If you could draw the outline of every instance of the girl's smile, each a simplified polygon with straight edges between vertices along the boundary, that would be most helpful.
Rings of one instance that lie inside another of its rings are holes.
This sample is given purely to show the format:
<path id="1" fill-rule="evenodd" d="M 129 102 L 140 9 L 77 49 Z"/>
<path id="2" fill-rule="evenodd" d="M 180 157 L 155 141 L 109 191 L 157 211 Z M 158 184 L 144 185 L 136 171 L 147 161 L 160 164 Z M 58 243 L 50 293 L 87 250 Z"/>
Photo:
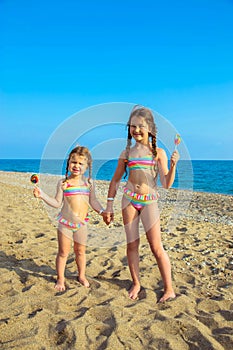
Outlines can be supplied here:
<path id="1" fill-rule="evenodd" d="M 148 135 L 149 129 L 147 124 L 144 119 L 145 118 L 135 116 L 131 118 L 130 125 L 130 133 L 131 135 L 135 140 L 137 142 L 147 143 L 148 141 Z"/>

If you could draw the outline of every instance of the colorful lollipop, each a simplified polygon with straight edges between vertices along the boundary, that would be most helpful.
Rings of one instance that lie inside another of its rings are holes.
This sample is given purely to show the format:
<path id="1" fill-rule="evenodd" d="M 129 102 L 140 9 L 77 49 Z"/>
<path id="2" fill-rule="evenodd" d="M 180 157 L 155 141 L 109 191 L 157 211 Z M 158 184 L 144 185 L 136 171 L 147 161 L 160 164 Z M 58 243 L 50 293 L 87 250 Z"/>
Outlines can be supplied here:
<path id="1" fill-rule="evenodd" d="M 33 184 L 37 184 L 39 181 L 39 176 L 37 174 L 33 174 L 33 176 L 32 174 L 30 179 Z"/>
<path id="2" fill-rule="evenodd" d="M 175 145 L 175 149 L 177 149 L 177 146 L 180 144 L 181 140 L 181 136 L 178 134 L 176 134 L 174 140 Z"/>

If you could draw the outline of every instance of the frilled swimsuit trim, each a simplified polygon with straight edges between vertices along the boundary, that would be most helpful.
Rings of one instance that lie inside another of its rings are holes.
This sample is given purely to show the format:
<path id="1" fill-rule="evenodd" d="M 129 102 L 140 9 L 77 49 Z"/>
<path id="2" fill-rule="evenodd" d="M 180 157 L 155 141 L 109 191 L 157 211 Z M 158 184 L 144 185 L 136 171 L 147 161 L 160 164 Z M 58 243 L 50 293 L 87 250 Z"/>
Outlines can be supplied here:
<path id="1" fill-rule="evenodd" d="M 125 187 L 124 190 L 124 197 L 129 200 L 132 205 L 138 210 L 142 209 L 143 207 L 152 203 L 158 200 L 159 196 L 157 193 L 153 194 L 141 194 L 134 192 L 129 189 Z"/>
<path id="2" fill-rule="evenodd" d="M 75 223 L 65 219 L 60 212 L 57 217 L 58 222 L 63 225 L 64 225 L 69 228 L 72 229 L 77 229 L 75 230 L 81 229 L 79 228 L 87 224 L 90 218 L 90 217 L 87 213 L 86 219 L 85 217 L 84 222 L 81 222 Z"/>

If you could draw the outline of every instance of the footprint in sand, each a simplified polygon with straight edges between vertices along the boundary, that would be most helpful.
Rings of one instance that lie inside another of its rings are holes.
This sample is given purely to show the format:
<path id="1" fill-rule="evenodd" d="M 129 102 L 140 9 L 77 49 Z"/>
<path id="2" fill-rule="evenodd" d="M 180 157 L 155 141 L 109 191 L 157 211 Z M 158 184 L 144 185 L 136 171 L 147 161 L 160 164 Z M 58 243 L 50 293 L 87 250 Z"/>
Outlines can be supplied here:
<path id="1" fill-rule="evenodd" d="M 91 324 L 86 327 L 85 331 L 88 341 L 89 344 L 95 344 L 99 346 L 98 348 L 104 349 L 108 338 L 109 338 L 116 328 L 116 321 L 114 316 L 111 312 L 111 311 L 106 308 L 106 306 L 99 306 L 94 309 L 95 310 L 91 309 L 86 313 L 87 317 L 89 317 Z"/>
<path id="2" fill-rule="evenodd" d="M 75 348 L 76 338 L 75 332 L 71 325 L 70 325 L 69 321 L 62 319 L 62 320 L 58 322 L 54 330 L 54 327 L 50 327 L 50 338 L 54 343 L 54 348 L 57 346 L 62 345 L 64 349 L 73 349 Z"/>

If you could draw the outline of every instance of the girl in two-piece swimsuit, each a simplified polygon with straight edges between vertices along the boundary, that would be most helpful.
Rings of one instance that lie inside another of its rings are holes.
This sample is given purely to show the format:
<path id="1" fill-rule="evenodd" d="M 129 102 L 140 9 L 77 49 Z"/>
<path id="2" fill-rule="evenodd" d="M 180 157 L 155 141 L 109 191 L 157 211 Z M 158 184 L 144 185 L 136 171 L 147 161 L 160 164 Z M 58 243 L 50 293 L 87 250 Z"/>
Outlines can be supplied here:
<path id="1" fill-rule="evenodd" d="M 69 237 L 75 234 L 76 231 L 87 224 L 89 220 L 89 216 L 88 213 L 83 221 L 79 220 L 77 215 L 76 215 L 72 212 L 68 215 L 75 218 L 71 221 L 64 217 L 63 216 L 62 212 L 61 211 L 58 215 L 57 219 L 59 223 L 59 231 L 65 234 Z M 70 197 L 75 196 L 87 196 L 87 200 L 89 201 L 90 191 L 90 186 L 86 182 L 82 185 L 77 186 L 73 186 L 68 182 L 66 182 L 66 186 L 64 187 L 63 192 L 64 200 L 65 200 Z"/>
<path id="2" fill-rule="evenodd" d="M 142 194 L 135 192 L 132 191 L 126 187 L 124 189 L 124 195 L 126 199 L 128 199 L 135 209 L 139 210 L 139 211 L 145 206 L 153 203 L 153 202 L 158 200 L 158 193 L 154 193 Z M 129 171 L 136 170 L 143 170 L 145 171 L 150 170 L 154 167 L 156 163 L 152 156 L 151 155 L 147 155 L 142 158 L 129 157 L 128 162 L 126 159 L 125 164 L 126 162 L 129 170 Z"/>
<path id="3" fill-rule="evenodd" d="M 171 269 L 169 258 L 163 247 L 161 240 L 160 219 L 158 206 L 157 177 L 159 173 L 161 183 L 164 188 L 168 188 L 174 183 L 176 165 L 179 158 L 178 152 L 174 151 L 171 157 L 170 164 L 170 169 L 168 169 L 168 162 L 166 154 L 164 150 L 156 146 L 156 128 L 152 112 L 148 109 L 137 105 L 132 111 L 128 123 L 128 137 L 126 149 L 121 153 L 115 173 L 110 183 L 108 194 L 106 214 L 104 220 L 108 224 L 114 219 L 113 206 L 113 201 L 119 186 L 121 178 L 128 169 L 129 173 L 128 179 L 124 191 L 122 201 L 122 213 L 127 242 L 127 256 L 129 268 L 132 279 L 132 286 L 128 292 L 131 299 L 137 299 L 141 288 L 139 274 L 139 221 L 141 220 L 152 252 L 157 261 L 164 285 L 164 291 L 159 301 L 163 302 L 176 297 L 172 286 Z M 135 143 L 132 147 L 132 139 L 134 139 Z"/>
<path id="4" fill-rule="evenodd" d="M 89 150 L 85 147 L 78 146 L 71 151 L 67 160 L 66 175 L 65 179 L 59 181 L 57 187 L 57 192 L 55 198 L 52 198 L 37 187 L 34 190 L 34 196 L 42 199 L 49 205 L 56 208 L 62 207 L 58 217 L 58 252 L 56 260 L 57 280 L 55 287 L 58 291 L 65 291 L 65 279 L 64 275 L 66 262 L 68 257 L 72 240 L 74 241 L 74 251 L 79 274 L 78 281 L 85 286 L 89 288 L 89 283 L 85 276 L 86 258 L 85 254 L 87 234 L 87 225 L 89 218 L 88 211 L 89 205 L 97 212 L 102 215 L 104 211 L 95 194 L 94 184 L 91 178 L 92 159 Z M 89 169 L 89 178 L 87 179 L 83 176 L 87 169 Z"/>

